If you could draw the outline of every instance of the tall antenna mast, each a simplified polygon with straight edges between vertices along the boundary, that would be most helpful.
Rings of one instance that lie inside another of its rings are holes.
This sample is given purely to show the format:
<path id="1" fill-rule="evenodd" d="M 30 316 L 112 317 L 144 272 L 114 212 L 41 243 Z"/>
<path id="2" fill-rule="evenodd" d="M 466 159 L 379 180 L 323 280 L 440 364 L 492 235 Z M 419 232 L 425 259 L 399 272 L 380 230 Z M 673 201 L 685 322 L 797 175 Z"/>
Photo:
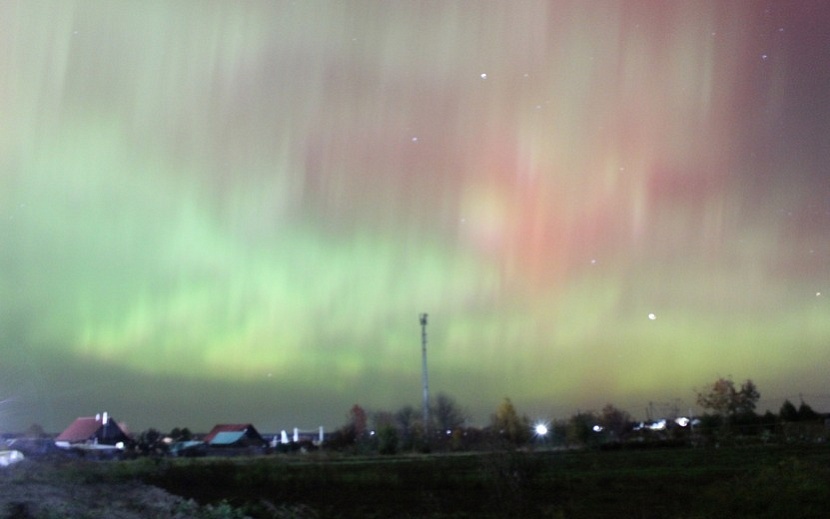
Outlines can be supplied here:
<path id="1" fill-rule="evenodd" d="M 428 313 L 423 313 L 419 315 L 422 332 L 421 336 L 422 340 L 422 374 L 423 396 L 423 418 L 425 438 L 428 441 L 430 435 L 429 432 L 429 392 L 428 381 L 427 358 L 427 332 L 426 330 Z"/>

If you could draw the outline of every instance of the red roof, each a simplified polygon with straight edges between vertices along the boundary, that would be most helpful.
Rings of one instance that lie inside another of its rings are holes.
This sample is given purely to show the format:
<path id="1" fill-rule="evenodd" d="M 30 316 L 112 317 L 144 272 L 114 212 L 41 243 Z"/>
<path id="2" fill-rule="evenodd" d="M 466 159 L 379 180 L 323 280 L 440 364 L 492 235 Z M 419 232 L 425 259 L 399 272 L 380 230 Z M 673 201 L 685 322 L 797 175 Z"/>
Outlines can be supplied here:
<path id="1" fill-rule="evenodd" d="M 102 424 L 100 419 L 93 417 L 79 417 L 57 437 L 55 441 L 80 442 L 85 441 L 93 437 Z"/>
<path id="2" fill-rule="evenodd" d="M 214 439 L 216 435 L 222 432 L 245 432 L 250 427 L 252 427 L 252 424 L 218 424 L 204 437 L 203 441 L 206 443 L 210 443 Z"/>
<path id="3" fill-rule="evenodd" d="M 122 427 L 113 420 L 109 419 L 106 424 L 107 429 L 103 430 L 105 424 L 100 416 L 94 417 L 82 417 L 78 418 L 63 431 L 55 440 L 60 442 L 77 443 L 89 441 L 95 438 L 102 440 L 115 438 L 126 437 L 126 434 Z"/>

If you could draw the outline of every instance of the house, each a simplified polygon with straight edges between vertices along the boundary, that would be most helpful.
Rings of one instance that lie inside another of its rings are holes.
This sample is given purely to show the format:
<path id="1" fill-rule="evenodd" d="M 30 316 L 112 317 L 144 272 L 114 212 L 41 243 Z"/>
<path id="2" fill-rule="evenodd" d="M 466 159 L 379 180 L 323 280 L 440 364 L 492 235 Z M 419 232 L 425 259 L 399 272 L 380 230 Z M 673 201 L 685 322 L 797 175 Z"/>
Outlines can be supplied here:
<path id="1" fill-rule="evenodd" d="M 203 438 L 204 443 L 212 447 L 233 447 L 237 448 L 260 447 L 266 447 L 267 443 L 252 424 L 218 424 Z"/>
<path id="2" fill-rule="evenodd" d="M 121 448 L 131 440 L 124 426 L 109 418 L 106 412 L 102 415 L 98 414 L 94 417 L 82 417 L 78 418 L 56 437 L 55 442 L 56 446 L 67 448 L 75 446 L 95 446 Z"/>

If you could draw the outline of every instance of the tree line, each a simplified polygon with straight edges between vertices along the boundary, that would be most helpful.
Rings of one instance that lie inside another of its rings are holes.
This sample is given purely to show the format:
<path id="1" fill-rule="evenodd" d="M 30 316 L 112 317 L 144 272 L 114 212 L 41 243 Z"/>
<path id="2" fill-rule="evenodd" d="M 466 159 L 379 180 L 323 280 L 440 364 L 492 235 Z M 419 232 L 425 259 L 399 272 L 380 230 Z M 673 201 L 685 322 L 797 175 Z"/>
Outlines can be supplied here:
<path id="1" fill-rule="evenodd" d="M 679 417 L 677 410 L 660 419 L 643 422 L 634 420 L 629 412 L 609 403 L 597 411 L 578 411 L 569 417 L 545 423 L 534 423 L 516 408 L 510 398 L 505 397 L 490 416 L 489 422 L 483 427 L 470 426 L 468 413 L 452 396 L 441 392 L 432 399 L 429 411 L 430 423 L 425 427 L 421 410 L 411 405 L 405 405 L 394 411 L 382 410 L 370 412 L 355 403 L 346 414 L 345 423 L 327 437 L 323 445 L 313 447 L 362 454 L 394 454 L 410 452 L 432 452 L 554 447 L 592 447 L 719 444 L 725 442 L 782 442 L 830 440 L 830 429 L 825 424 L 826 416 L 816 411 L 802 399 L 798 406 L 786 399 L 777 414 L 767 410 L 763 415 L 755 412 L 761 394 L 751 378 L 738 385 L 731 378 L 721 377 L 696 392 L 696 403 L 705 412 L 697 417 Z M 198 438 L 186 427 L 175 427 L 167 435 L 152 427 L 137 435 L 131 449 L 137 455 L 164 455 L 170 442 L 187 441 Z"/>
<path id="2" fill-rule="evenodd" d="M 696 403 L 705 412 L 698 416 L 680 417 L 677 413 L 647 422 L 635 421 L 628 412 L 608 402 L 600 411 L 579 411 L 566 419 L 544 424 L 533 424 L 527 415 L 519 412 L 509 398 L 505 398 L 492 413 L 488 424 L 482 428 L 468 426 L 468 416 L 455 399 L 444 393 L 437 395 L 430 407 L 430 425 L 424 428 L 420 412 L 409 404 L 395 411 L 381 411 L 370 413 L 356 403 L 347 413 L 346 421 L 327 441 L 327 448 L 360 453 L 391 454 L 416 451 L 442 451 L 551 446 L 572 447 L 594 446 L 718 444 L 722 442 L 743 442 L 808 441 L 829 439 L 830 431 L 824 424 L 825 416 L 815 411 L 803 399 L 798 406 L 786 399 L 777 414 L 770 411 L 760 414 L 755 411 L 761 394 L 751 378 L 738 385 L 729 377 L 720 377 L 696 392 Z"/>

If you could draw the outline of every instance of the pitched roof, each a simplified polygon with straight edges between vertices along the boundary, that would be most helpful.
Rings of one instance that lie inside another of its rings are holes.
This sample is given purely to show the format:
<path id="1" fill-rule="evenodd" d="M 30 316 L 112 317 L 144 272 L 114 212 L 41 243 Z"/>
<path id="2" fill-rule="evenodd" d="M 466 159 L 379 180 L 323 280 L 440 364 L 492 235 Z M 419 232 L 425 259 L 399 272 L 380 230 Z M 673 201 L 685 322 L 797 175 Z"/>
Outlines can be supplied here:
<path id="1" fill-rule="evenodd" d="M 114 439 L 119 442 L 126 437 L 125 431 L 113 420 L 108 418 L 106 424 L 100 416 L 94 417 L 82 417 L 78 418 L 63 431 L 54 441 L 73 443 L 85 442 L 97 438 L 104 441 Z"/>
<path id="2" fill-rule="evenodd" d="M 251 424 L 216 424 L 213 428 L 203 439 L 204 443 L 209 443 L 213 440 L 216 435 L 222 432 L 240 432 L 244 433 Z"/>
<path id="3" fill-rule="evenodd" d="M 80 417 L 67 427 L 56 439 L 56 441 L 79 442 L 88 440 L 94 437 L 99 428 L 101 427 L 102 423 L 94 417 Z"/>
<path id="4" fill-rule="evenodd" d="M 265 443 L 261 436 L 251 423 L 247 424 L 218 424 L 204 437 L 203 441 L 208 444 L 217 445 L 230 445 L 245 439 L 252 440 Z"/>
<path id="5" fill-rule="evenodd" d="M 235 443 L 242 439 L 245 435 L 245 431 L 221 431 L 216 434 L 210 442 L 210 444 L 215 445 L 230 445 Z"/>

